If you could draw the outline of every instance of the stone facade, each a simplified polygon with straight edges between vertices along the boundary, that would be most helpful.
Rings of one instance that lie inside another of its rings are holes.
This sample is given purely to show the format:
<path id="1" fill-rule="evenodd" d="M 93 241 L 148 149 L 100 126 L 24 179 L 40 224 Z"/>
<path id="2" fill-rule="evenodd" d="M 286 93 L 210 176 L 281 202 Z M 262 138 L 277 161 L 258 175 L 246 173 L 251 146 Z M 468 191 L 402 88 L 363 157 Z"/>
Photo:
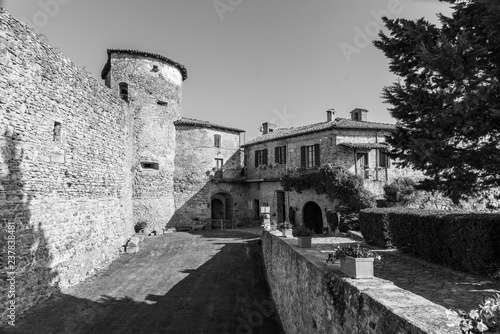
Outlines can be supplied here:
<path id="1" fill-rule="evenodd" d="M 0 9 L 0 197 L 0 213 L 2 220 L 0 235 L 4 268 L 16 273 L 16 305 L 18 314 L 43 298 L 59 290 L 83 280 L 107 265 L 118 256 L 123 243 L 133 229 L 131 203 L 132 187 L 132 174 L 127 165 L 131 160 L 130 121 L 132 117 L 125 103 L 112 92 L 73 64 L 68 58 L 41 42 L 30 28 L 14 19 L 5 10 Z M 14 247 L 15 261 L 7 268 L 7 245 Z M 6 305 L 7 294 L 2 289 L 0 305 Z M 8 235 L 14 243 L 6 243 Z M 2 281 L 7 278 L 2 270 Z"/>
<path id="2" fill-rule="evenodd" d="M 243 219 L 247 217 L 246 207 L 247 187 L 242 181 L 242 161 L 240 149 L 240 130 L 221 127 L 208 127 L 204 124 L 186 119 L 176 123 L 176 134 L 177 148 L 174 192 L 176 200 L 176 213 L 171 225 L 179 222 L 186 223 L 192 223 L 196 220 L 205 221 L 212 219 L 211 201 L 218 194 L 231 199 L 232 204 L 230 209 L 224 211 L 223 219 Z"/>
<path id="3" fill-rule="evenodd" d="M 390 180 L 402 175 L 415 176 L 414 171 L 395 168 L 390 160 L 381 161 L 381 152 L 385 151 L 385 139 L 393 127 L 392 125 L 371 122 L 367 121 L 367 111 L 363 109 L 356 109 L 351 112 L 353 120 L 339 119 L 333 119 L 333 110 L 327 111 L 327 122 L 302 127 L 287 129 L 279 129 L 273 132 L 268 132 L 268 125 L 263 123 L 264 132 L 262 136 L 255 139 L 244 145 L 246 162 L 245 169 L 248 180 L 251 184 L 249 198 L 262 203 L 267 203 L 270 208 L 271 216 L 279 223 L 286 219 L 293 220 L 293 215 L 297 224 L 305 224 L 308 216 L 305 206 L 311 202 L 316 204 L 316 210 L 321 214 L 323 227 L 327 227 L 326 210 L 335 209 L 339 201 L 332 202 L 324 195 L 319 195 L 313 190 L 308 190 L 301 193 L 291 192 L 284 193 L 286 210 L 278 208 L 278 193 L 283 191 L 280 182 L 281 177 L 286 174 L 292 173 L 296 175 L 317 169 L 327 163 L 344 168 L 364 179 L 364 186 L 379 198 L 383 193 L 383 186 Z M 314 148 L 315 152 L 319 151 L 319 157 L 314 159 L 315 153 L 310 155 L 314 160 L 304 167 L 304 147 Z M 286 152 L 283 159 L 277 159 L 275 154 L 280 154 L 275 147 L 282 147 Z M 267 152 L 267 159 L 262 159 L 257 152 Z M 361 155 L 368 161 L 360 160 Z M 280 210 L 285 212 L 279 214 Z"/>
<path id="4" fill-rule="evenodd" d="M 176 138 L 174 122 L 181 118 L 182 74 L 178 68 L 160 57 L 121 50 L 108 50 L 108 64 L 103 73 L 106 84 L 110 89 L 127 101 L 129 109 L 133 114 L 133 161 L 130 167 L 134 173 L 133 190 L 133 209 L 135 222 L 144 221 L 148 222 L 148 229 L 159 230 L 169 222 L 175 211 L 174 195 L 172 191 L 175 166 Z"/>
<path id="5" fill-rule="evenodd" d="M 459 317 L 448 318 L 444 307 L 437 305 L 422 297 L 395 286 L 392 282 L 375 277 L 371 279 L 352 279 L 341 273 L 338 263 L 328 267 L 324 267 L 325 254 L 313 249 L 298 248 L 296 239 L 285 239 L 264 231 L 263 238 L 263 249 L 265 265 L 271 292 L 282 324 L 286 333 L 290 334 L 315 333 L 389 334 L 410 333 L 416 334 L 433 333 L 456 333 L 457 329 L 448 327 L 447 322 L 460 323 Z"/>

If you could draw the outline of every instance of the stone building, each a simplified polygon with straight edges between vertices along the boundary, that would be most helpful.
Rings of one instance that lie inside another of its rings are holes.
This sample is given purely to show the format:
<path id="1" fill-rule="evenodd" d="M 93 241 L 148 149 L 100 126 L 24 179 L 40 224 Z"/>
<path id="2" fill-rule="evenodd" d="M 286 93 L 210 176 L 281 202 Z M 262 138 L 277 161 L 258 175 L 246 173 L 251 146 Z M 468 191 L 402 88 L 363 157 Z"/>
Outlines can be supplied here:
<path id="1" fill-rule="evenodd" d="M 375 194 L 381 196 L 383 192 L 383 187 L 387 181 L 405 172 L 391 167 L 391 161 L 385 153 L 387 146 L 384 140 L 395 125 L 367 121 L 368 110 L 356 109 L 351 112 L 351 119 L 335 118 L 335 110 L 331 109 L 326 112 L 326 122 L 291 128 L 272 130 L 267 122 L 262 125 L 262 135 L 243 145 L 245 152 L 247 182 L 249 186 L 248 197 L 256 206 L 270 206 L 271 215 L 278 223 L 290 218 L 290 214 L 294 214 L 296 222 L 314 229 L 319 232 L 326 223 L 326 210 L 334 208 L 336 203 L 329 201 L 325 195 L 319 195 L 313 190 L 306 190 L 301 193 L 285 192 L 279 183 L 283 174 L 308 172 L 329 163 L 336 166 L 342 167 L 363 178 L 365 187 Z M 258 209 L 254 215 L 259 215 Z"/>
<path id="2" fill-rule="evenodd" d="M 353 119 L 333 119 L 334 112 L 329 110 L 327 122 L 271 132 L 265 123 L 263 135 L 241 146 L 241 137 L 243 130 L 182 117 L 182 85 L 188 73 L 184 66 L 164 56 L 141 51 L 113 49 L 108 51 L 102 74 L 103 84 L 75 65 L 69 59 L 40 40 L 33 30 L 0 7 L 0 215 L 2 219 L 0 240 L 15 239 L 15 243 L 1 243 L 2 253 L 6 254 L 7 247 L 15 245 L 16 259 L 10 270 L 17 276 L 16 305 L 19 314 L 40 300 L 81 281 L 108 265 L 119 255 L 138 222 L 147 221 L 149 230 L 161 231 L 164 227 L 210 220 L 241 223 L 260 219 L 260 207 L 268 204 L 279 222 L 288 218 L 286 208 L 295 207 L 299 223 L 306 215 L 325 222 L 325 208 L 333 205 L 314 193 L 283 193 L 278 178 L 291 169 L 308 169 L 332 162 L 363 175 L 369 188 L 379 193 L 381 184 L 394 173 L 383 153 L 384 135 L 392 129 L 391 125 L 367 122 L 365 110 L 353 110 Z M 0 305 L 6 304 L 8 294 L 0 294 Z"/>

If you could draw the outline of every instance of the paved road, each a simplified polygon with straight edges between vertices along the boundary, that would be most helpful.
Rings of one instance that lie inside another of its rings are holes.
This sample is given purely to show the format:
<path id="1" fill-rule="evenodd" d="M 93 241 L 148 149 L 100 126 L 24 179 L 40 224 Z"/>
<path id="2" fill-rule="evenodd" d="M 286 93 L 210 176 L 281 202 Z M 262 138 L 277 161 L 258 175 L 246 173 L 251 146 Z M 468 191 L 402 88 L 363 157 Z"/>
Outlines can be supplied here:
<path id="1" fill-rule="evenodd" d="M 91 280 L 77 285 L 55 298 L 36 307 L 16 323 L 16 329 L 7 333 L 69 333 L 73 334 L 85 333 L 102 334 L 121 333 L 166 333 L 170 334 L 185 333 L 193 334 L 202 333 L 226 334 L 247 333 L 279 334 L 283 332 L 268 289 L 262 259 L 262 253 L 257 241 L 258 236 L 247 232 L 226 230 L 188 233 L 180 232 L 144 239 L 140 253 L 133 255 L 123 255 L 112 264 L 109 269 Z"/>

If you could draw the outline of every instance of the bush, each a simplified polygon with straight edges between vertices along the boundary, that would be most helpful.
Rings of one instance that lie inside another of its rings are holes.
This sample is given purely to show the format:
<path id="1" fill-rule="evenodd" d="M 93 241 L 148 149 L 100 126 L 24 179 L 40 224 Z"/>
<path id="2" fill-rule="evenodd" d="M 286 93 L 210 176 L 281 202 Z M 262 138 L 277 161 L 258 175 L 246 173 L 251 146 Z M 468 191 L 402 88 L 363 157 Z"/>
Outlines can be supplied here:
<path id="1" fill-rule="evenodd" d="M 488 214 L 452 213 L 444 211 L 428 211 L 416 209 L 398 208 L 386 209 L 372 209 L 362 210 L 360 214 L 360 226 L 363 236 L 368 243 L 384 247 L 396 247 L 403 251 L 452 268 L 478 274 L 486 274 L 500 277 L 500 218 L 500 214 Z"/>
<path id="2" fill-rule="evenodd" d="M 337 211 L 331 210 L 327 210 L 326 212 L 326 216 L 327 222 L 330 227 L 331 230 L 334 231 L 339 227 L 340 219 L 338 216 Z"/>
<path id="3" fill-rule="evenodd" d="M 384 196 L 387 201 L 406 204 L 414 202 L 416 196 L 415 183 L 411 178 L 405 177 L 395 178 L 391 183 L 385 185 L 383 188 L 384 192 Z"/>
<path id="4" fill-rule="evenodd" d="M 309 229 L 302 225 L 301 225 L 293 228 L 292 232 L 292 236 L 295 237 L 312 237 L 315 233 L 313 230 Z"/>

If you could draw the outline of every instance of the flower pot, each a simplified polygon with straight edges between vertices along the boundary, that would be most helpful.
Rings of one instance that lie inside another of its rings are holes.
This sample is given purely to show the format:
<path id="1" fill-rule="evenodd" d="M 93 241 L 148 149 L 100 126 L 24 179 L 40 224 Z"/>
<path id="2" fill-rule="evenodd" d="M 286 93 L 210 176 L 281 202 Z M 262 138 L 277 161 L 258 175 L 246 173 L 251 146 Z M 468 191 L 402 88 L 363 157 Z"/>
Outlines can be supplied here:
<path id="1" fill-rule="evenodd" d="M 298 243 L 299 247 L 304 248 L 311 248 L 312 241 L 312 237 L 304 237 L 298 236 Z"/>
<path id="2" fill-rule="evenodd" d="M 282 229 L 281 232 L 282 232 L 282 236 L 285 237 L 292 237 L 292 229 Z"/>
<path id="3" fill-rule="evenodd" d="M 373 266 L 374 258 L 354 258 L 349 256 L 345 256 L 340 258 L 340 268 L 342 272 L 354 278 L 373 278 Z"/>

